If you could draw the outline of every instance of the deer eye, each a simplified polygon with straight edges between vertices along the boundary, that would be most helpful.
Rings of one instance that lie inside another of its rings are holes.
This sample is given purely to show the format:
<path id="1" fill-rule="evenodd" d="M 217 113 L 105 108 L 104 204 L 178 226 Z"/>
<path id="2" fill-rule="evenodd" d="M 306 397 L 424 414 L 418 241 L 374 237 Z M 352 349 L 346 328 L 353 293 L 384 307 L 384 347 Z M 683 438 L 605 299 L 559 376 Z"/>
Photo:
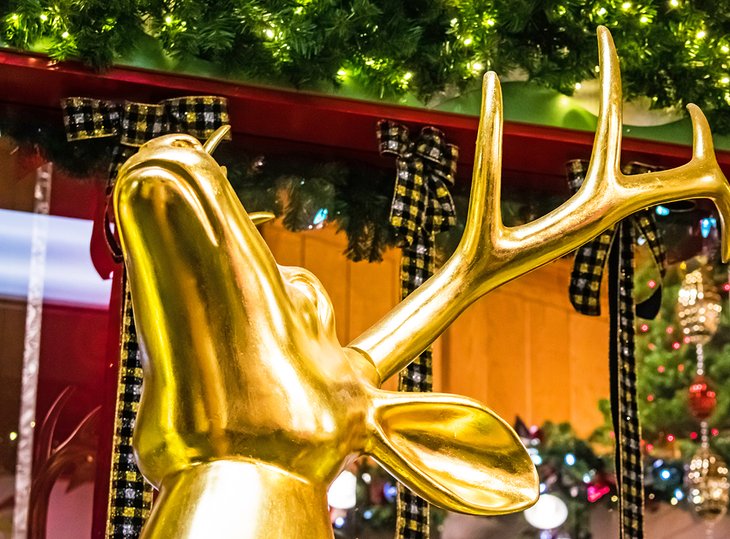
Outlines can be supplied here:
<path id="1" fill-rule="evenodd" d="M 199 142 L 189 137 L 181 138 L 177 138 L 170 143 L 172 147 L 185 148 L 192 149 L 200 146 Z"/>

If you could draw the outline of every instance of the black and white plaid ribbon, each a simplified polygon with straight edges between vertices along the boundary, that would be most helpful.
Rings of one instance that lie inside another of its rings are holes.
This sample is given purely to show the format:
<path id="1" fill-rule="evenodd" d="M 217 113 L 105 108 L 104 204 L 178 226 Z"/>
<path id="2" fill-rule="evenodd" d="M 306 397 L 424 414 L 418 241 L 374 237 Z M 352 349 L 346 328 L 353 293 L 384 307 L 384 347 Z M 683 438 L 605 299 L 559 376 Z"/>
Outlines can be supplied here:
<path id="1" fill-rule="evenodd" d="M 612 414 L 616 443 L 616 479 L 619 492 L 620 522 L 620 538 L 625 539 L 642 539 L 644 535 L 643 523 L 644 511 L 644 489 L 641 447 L 641 433 L 637 405 L 637 391 L 635 361 L 634 324 L 635 314 L 633 293 L 635 229 L 629 219 L 617 224 L 615 244 L 609 255 L 609 310 L 611 314 L 609 352 L 609 362 Z"/>
<path id="2" fill-rule="evenodd" d="M 666 271 L 666 253 L 653 216 L 648 210 L 643 210 L 606 231 L 577 251 L 569 290 L 571 302 L 576 310 L 587 315 L 600 315 L 599 293 L 604 267 L 608 262 L 609 275 L 610 348 L 609 357 L 612 417 L 616 439 L 616 475 L 619 488 L 620 521 L 620 536 L 624 539 L 643 539 L 644 492 L 641 447 L 641 432 L 638 415 L 635 360 L 634 325 L 635 314 L 640 308 L 642 317 L 653 318 L 658 312 L 661 300 L 661 290 L 659 286 L 649 299 L 635 307 L 633 295 L 635 230 L 643 235 L 663 278 Z M 587 161 L 570 161 L 568 165 L 568 182 L 573 193 L 579 189 L 587 170 Z M 653 168 L 633 162 L 624 169 L 625 174 L 645 172 Z"/>
<path id="3" fill-rule="evenodd" d="M 617 229 L 611 227 L 577 250 L 569 287 L 569 296 L 574 309 L 583 314 L 595 316 L 600 315 L 600 287 L 609 249 Z M 663 280 L 666 272 L 666 249 L 661 237 L 653 214 L 648 210 L 643 210 L 628 218 L 645 240 Z M 568 184 L 572 193 L 576 192 L 581 186 L 587 170 L 588 162 L 583 160 L 574 160 L 567 163 Z M 659 311 L 661 296 L 661 284 L 659 284 L 649 298 L 637 305 L 637 312 L 642 318 L 653 319 Z M 624 174 L 633 174 L 656 170 L 656 167 L 639 163 L 629 163 L 624 169 Z"/>
<path id="4" fill-rule="evenodd" d="M 98 138 L 117 137 L 109 170 L 106 194 L 110 197 L 119 168 L 144 143 L 160 135 L 171 133 L 185 133 L 205 140 L 219 127 L 229 122 L 226 99 L 213 96 L 195 96 L 169 99 L 155 104 L 138 103 L 129 101 L 120 102 L 81 97 L 69 97 L 61 100 L 64 123 L 68 141 L 74 141 Z M 106 238 L 113 256 L 118 263 L 122 258 L 121 249 L 111 229 L 107 211 L 104 226 Z"/>
<path id="5" fill-rule="evenodd" d="M 444 133 L 432 127 L 424 127 L 416 141 L 411 141 L 406 127 L 385 120 L 378 123 L 377 132 L 380 154 L 396 155 L 397 174 L 390 216 L 390 221 L 395 230 L 399 246 L 402 250 L 401 267 L 401 294 L 403 299 L 434 274 L 434 235 L 454 226 L 456 218 L 453 201 L 449 189 L 454 183 L 459 148 L 445 142 Z M 397 537 L 404 539 L 424 539 L 429 537 L 429 507 L 427 502 L 399 483 L 397 502 Z M 399 374 L 399 391 L 432 391 L 432 356 L 429 348 Z"/>
<path id="6" fill-rule="evenodd" d="M 226 99 L 218 97 L 201 96 L 170 99 L 156 104 L 105 101 L 90 98 L 74 97 L 63 99 L 61 103 L 68 141 L 108 137 L 117 137 L 109 172 L 107 186 L 107 209 L 104 226 L 107 242 L 115 259 L 120 262 L 123 255 L 109 224 L 109 201 L 120 166 L 144 143 L 158 136 L 170 133 L 185 133 L 205 140 L 218 128 L 229 123 Z M 137 468 L 132 445 L 132 438 L 142 385 L 142 372 L 129 288 L 124 278 L 123 313 L 119 372 L 118 377 L 106 537 L 110 539 L 133 539 L 138 537 L 150 511 L 152 499 L 152 490 Z"/>
<path id="7" fill-rule="evenodd" d="M 130 291 L 125 278 L 122 308 L 122 318 L 120 358 L 117 387 L 116 406 L 109 488 L 109 494 L 106 537 L 110 539 L 129 539 L 138 537 L 151 509 L 152 501 L 152 489 L 138 470 L 133 449 L 133 431 L 141 395 L 142 377 L 142 370 L 139 347 L 134 323 Z"/>

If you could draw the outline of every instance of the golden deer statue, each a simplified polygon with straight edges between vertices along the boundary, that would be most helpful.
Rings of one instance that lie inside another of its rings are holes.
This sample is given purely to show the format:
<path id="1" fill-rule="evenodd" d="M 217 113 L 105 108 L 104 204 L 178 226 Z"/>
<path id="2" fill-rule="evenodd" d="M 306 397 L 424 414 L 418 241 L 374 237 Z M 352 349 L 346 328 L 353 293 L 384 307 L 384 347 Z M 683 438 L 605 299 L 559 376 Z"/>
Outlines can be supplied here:
<path id="1" fill-rule="evenodd" d="M 225 133 L 221 129 L 203 145 L 187 135 L 165 135 L 146 144 L 122 167 L 113 198 L 143 352 L 144 388 L 135 430 L 135 448 L 141 472 L 161 491 L 142 535 L 146 539 L 320 539 L 332 537 L 326 498 L 327 487 L 348 462 L 362 453 L 373 456 L 397 479 L 430 502 L 453 511 L 492 516 L 526 509 L 538 499 L 538 480 L 534 466 L 516 434 L 503 420 L 475 400 L 449 394 L 397 393 L 380 390 L 382 382 L 401 369 L 430 344 L 474 301 L 502 284 L 574 250 L 620 220 L 647 206 L 690 198 L 709 198 L 716 204 L 724 226 L 730 214 L 730 188 L 715 159 L 709 127 L 699 108 L 689 105 L 695 135 L 692 161 L 673 170 L 626 176 L 619 169 L 622 124 L 620 75 L 617 56 L 608 29 L 598 28 L 601 75 L 601 109 L 589 171 L 581 189 L 560 207 L 531 223 L 505 228 L 500 215 L 502 108 L 500 85 L 494 72 L 485 75 L 470 204 L 465 231 L 456 252 L 431 279 L 345 348 L 336 339 L 332 306 L 322 285 L 305 269 L 279 266 L 210 153 Z M 729 245 L 724 237 L 722 252 L 727 259 Z"/>

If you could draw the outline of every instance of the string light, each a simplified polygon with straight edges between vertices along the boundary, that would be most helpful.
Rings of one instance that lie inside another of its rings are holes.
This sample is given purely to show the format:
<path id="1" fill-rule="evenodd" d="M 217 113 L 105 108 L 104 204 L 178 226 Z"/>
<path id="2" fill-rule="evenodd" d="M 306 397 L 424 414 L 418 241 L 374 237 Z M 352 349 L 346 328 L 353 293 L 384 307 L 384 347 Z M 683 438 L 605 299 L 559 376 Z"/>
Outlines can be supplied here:
<path id="1" fill-rule="evenodd" d="M 48 15 L 46 13 L 42 13 L 39 18 L 42 22 L 46 22 L 48 19 Z"/>
<path id="2" fill-rule="evenodd" d="M 472 44 L 473 40 L 471 37 L 466 37 L 462 39 L 464 46 L 469 46 Z"/>
<path id="3" fill-rule="evenodd" d="M 607 11 L 606 8 L 602 7 L 597 10 L 596 14 L 602 17 L 602 16 L 606 15 Z"/>
<path id="4" fill-rule="evenodd" d="M 666 437 L 667 441 L 671 443 L 672 442 L 674 442 L 676 438 L 675 437 L 673 434 L 668 434 Z"/>
<path id="5" fill-rule="evenodd" d="M 582 88 L 582 84 L 580 82 L 576 82 L 574 86 L 576 90 L 580 90 Z"/>
<path id="6" fill-rule="evenodd" d="M 621 7 L 624 11 L 628 11 L 632 6 L 631 2 L 624 2 Z"/>
<path id="7" fill-rule="evenodd" d="M 679 7 L 679 0 L 670 0 L 669 3 L 672 7 Z"/>
<path id="8" fill-rule="evenodd" d="M 697 39 L 704 39 L 706 36 L 706 34 L 705 30 L 699 30 L 696 35 Z"/>
<path id="9" fill-rule="evenodd" d="M 63 39 L 67 39 L 71 36 L 70 35 L 68 31 L 64 31 L 61 35 L 61 36 Z"/>
<path id="10" fill-rule="evenodd" d="M 640 23 L 645 24 L 649 22 L 650 22 L 650 18 L 645 15 L 640 18 Z"/>

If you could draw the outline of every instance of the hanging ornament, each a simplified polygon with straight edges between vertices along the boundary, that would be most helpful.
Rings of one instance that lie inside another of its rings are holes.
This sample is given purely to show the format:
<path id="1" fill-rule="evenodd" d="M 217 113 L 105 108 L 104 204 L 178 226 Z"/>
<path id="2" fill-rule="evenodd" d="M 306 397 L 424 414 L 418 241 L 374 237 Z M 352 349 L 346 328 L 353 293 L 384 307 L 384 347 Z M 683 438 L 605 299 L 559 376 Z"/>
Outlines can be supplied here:
<path id="1" fill-rule="evenodd" d="M 725 515 L 730 497 L 730 482 L 728 478 L 728 469 L 726 464 L 721 458 L 706 447 L 700 447 L 694 455 L 690 463 L 690 470 L 687 477 L 689 494 L 689 500 L 698 516 L 704 520 L 710 522 L 718 520 Z"/>
<path id="2" fill-rule="evenodd" d="M 705 420 L 714 412 L 717 402 L 716 393 L 711 387 L 706 377 L 700 374 L 695 376 L 689 389 L 689 406 L 695 418 L 699 420 Z"/>
<path id="3" fill-rule="evenodd" d="M 686 274 L 679 292 L 677 312 L 684 337 L 689 342 L 695 344 L 705 344 L 710 340 L 717 330 L 720 318 L 721 307 L 720 298 L 709 276 L 709 266 L 704 266 Z"/>

